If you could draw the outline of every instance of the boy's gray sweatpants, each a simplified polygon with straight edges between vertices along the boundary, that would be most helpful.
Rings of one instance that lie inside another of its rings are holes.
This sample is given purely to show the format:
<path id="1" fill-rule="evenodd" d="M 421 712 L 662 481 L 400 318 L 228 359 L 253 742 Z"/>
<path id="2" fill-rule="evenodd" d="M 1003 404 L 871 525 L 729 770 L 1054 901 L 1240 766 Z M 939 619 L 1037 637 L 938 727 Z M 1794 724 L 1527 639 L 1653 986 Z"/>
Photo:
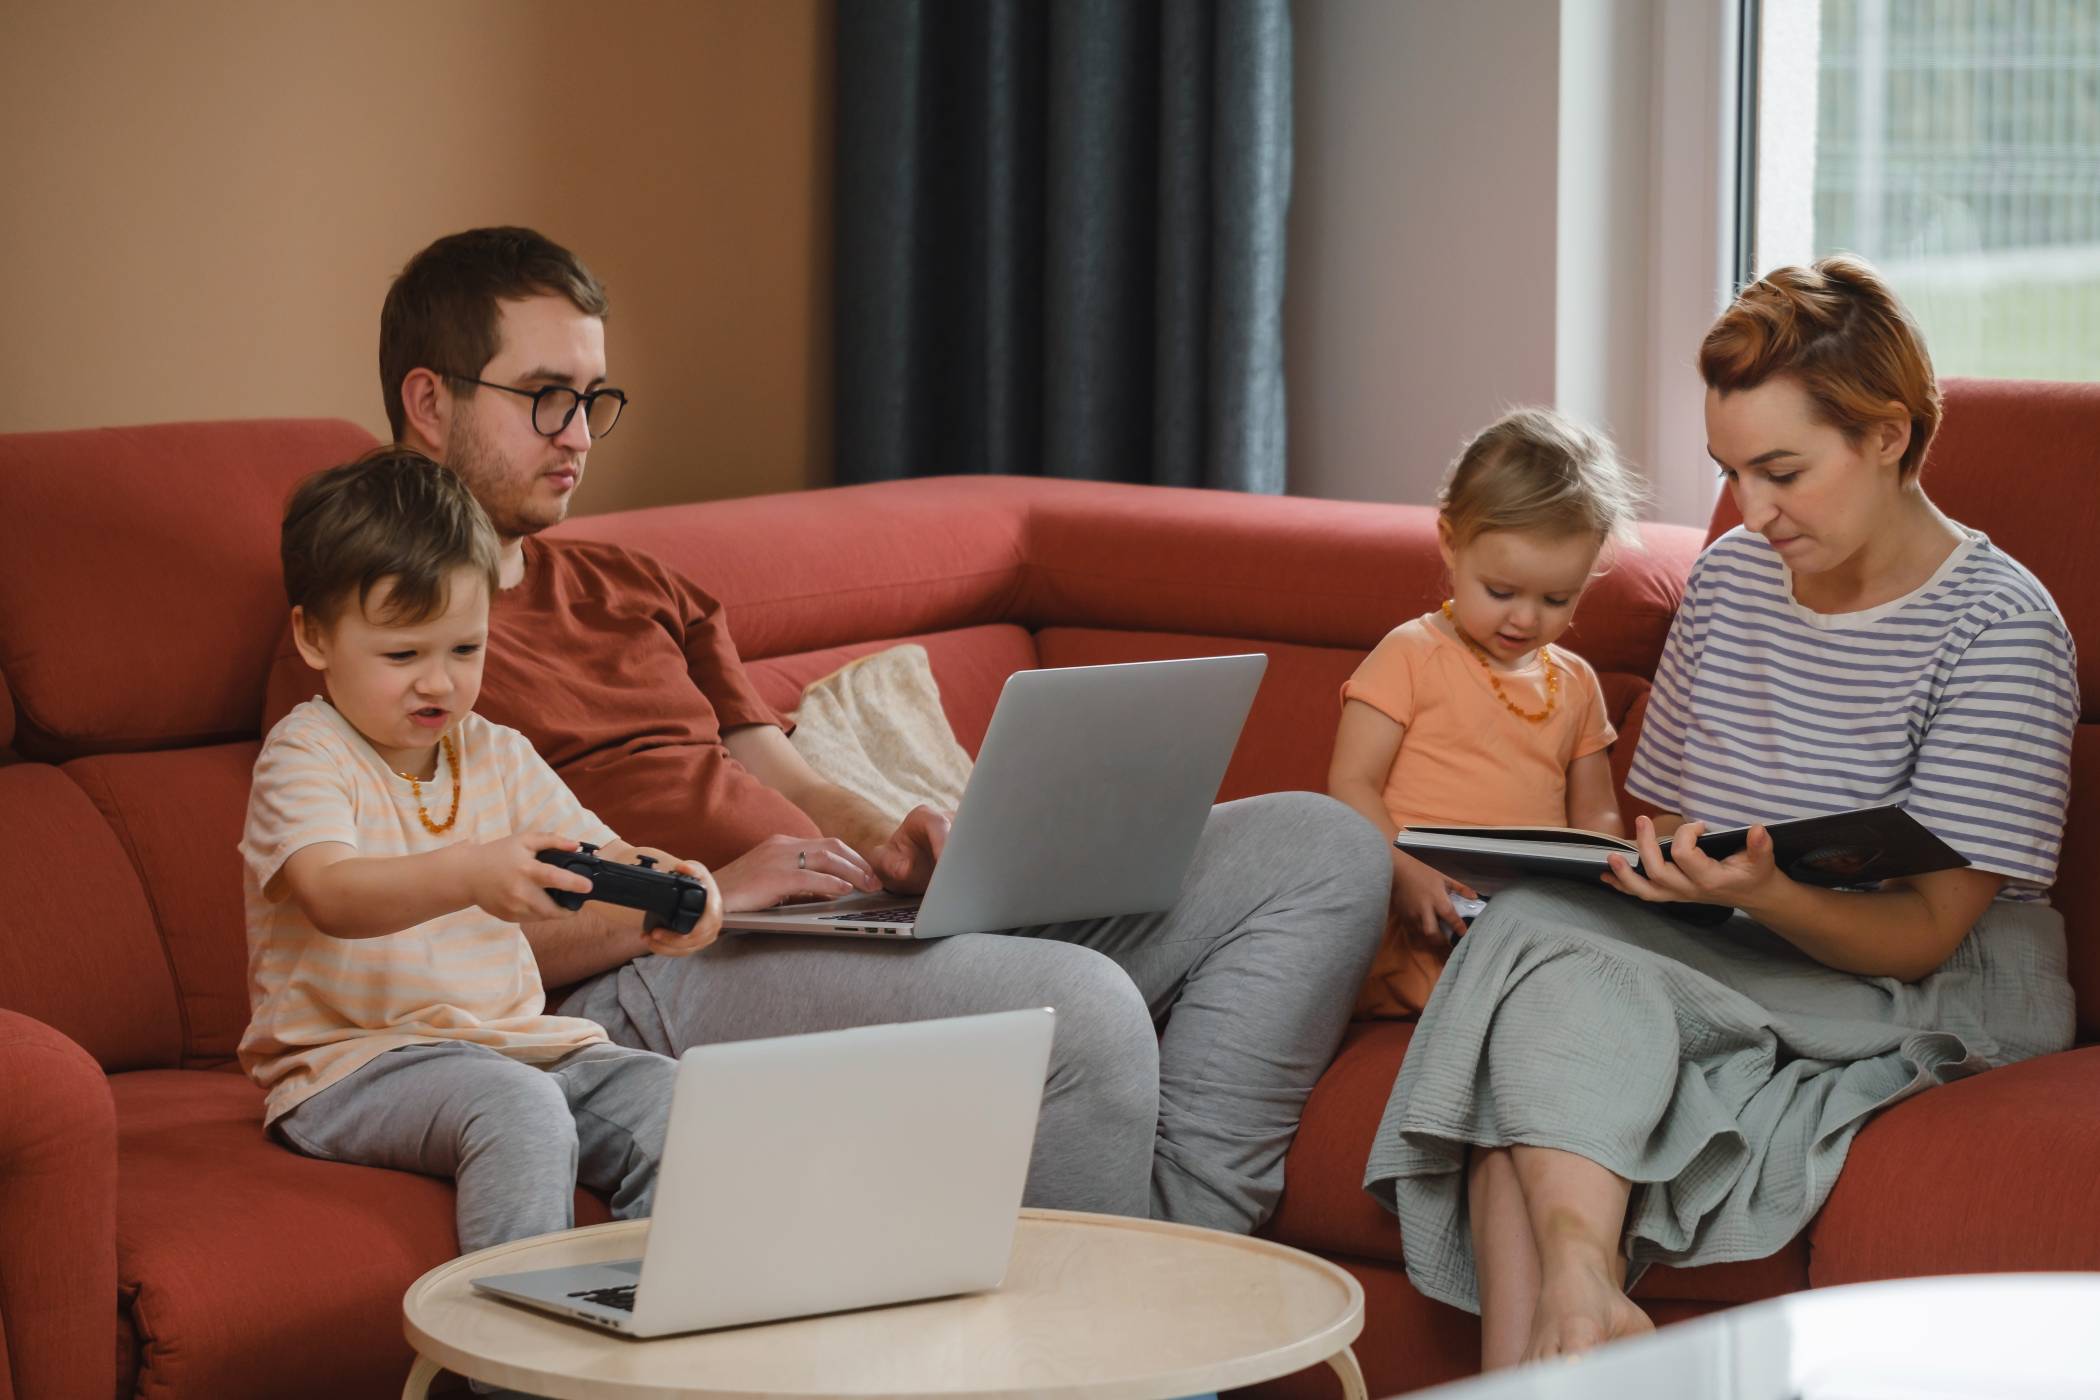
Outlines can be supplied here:
<path id="1" fill-rule="evenodd" d="M 314 1157 L 453 1178 L 457 1187 L 456 1220 L 461 1253 L 573 1226 L 573 1194 L 578 1183 L 608 1195 L 614 1216 L 625 1219 L 649 1216 L 678 1064 L 658 1054 L 602 1043 L 581 1048 L 546 1066 L 527 1065 L 480 1045 L 455 1042 L 409 1046 L 382 1054 L 346 1078 L 316 1093 L 276 1120 L 275 1128 L 293 1147 Z"/>
<path id="2" fill-rule="evenodd" d="M 1392 869 L 1382 836 L 1357 813 L 1328 797 L 1301 791 L 1249 799 L 1214 807 L 1177 905 L 1163 912 L 911 943 L 801 935 L 727 935 L 705 952 L 685 958 L 644 957 L 578 986 L 559 1010 L 599 1022 L 617 1042 L 675 1055 L 696 1044 L 1049 1005 L 1059 1019 L 1025 1201 L 1034 1205 L 1148 1216 L 1245 1232 L 1269 1216 L 1282 1189 L 1283 1161 L 1311 1088 L 1334 1055 L 1384 925 Z"/>

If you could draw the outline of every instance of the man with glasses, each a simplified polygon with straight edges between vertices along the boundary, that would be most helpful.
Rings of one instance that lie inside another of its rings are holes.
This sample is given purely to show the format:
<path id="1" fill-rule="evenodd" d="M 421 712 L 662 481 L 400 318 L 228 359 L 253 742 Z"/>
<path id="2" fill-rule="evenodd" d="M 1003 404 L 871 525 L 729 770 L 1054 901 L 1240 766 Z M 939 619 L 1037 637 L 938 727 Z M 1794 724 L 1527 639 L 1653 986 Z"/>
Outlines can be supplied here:
<path id="1" fill-rule="evenodd" d="M 1028 1184 L 1028 1202 L 1249 1230 L 1272 1211 L 1303 1101 L 1334 1052 L 1384 921 L 1390 861 L 1370 824 L 1326 797 L 1298 792 L 1228 804 L 1213 811 L 1180 904 L 1168 912 L 918 943 L 745 934 L 688 959 L 647 958 L 642 947 L 591 941 L 559 923 L 531 931 L 537 962 L 563 1013 L 598 1020 L 617 1043 L 674 1055 L 695 1044 L 1041 1005 L 1056 1006 L 1060 1020 Z M 479 712 L 524 734 L 589 808 L 624 832 L 707 863 L 732 911 L 880 888 L 923 890 L 946 836 L 947 816 L 921 807 L 898 825 L 810 770 L 746 675 L 715 599 L 650 557 L 612 545 L 538 536 L 565 517 L 593 441 L 618 424 L 627 399 L 607 382 L 604 290 L 572 254 L 528 229 L 480 229 L 442 239 L 409 261 L 382 312 L 380 365 L 393 434 L 457 471 L 486 509 L 503 544 Z M 288 645 L 271 680 L 270 722 L 316 691 Z"/>

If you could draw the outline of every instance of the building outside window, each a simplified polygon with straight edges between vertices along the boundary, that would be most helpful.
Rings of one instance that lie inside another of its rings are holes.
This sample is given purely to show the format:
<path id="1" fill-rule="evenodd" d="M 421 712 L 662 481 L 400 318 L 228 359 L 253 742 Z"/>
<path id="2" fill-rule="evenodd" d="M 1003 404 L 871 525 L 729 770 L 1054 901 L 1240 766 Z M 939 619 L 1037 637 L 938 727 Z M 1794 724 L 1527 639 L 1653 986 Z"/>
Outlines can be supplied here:
<path id="1" fill-rule="evenodd" d="M 2100 381 L 2100 0 L 1766 0 L 1755 19 L 1759 36 L 1752 272 L 1843 250 L 1860 253 L 1882 270 L 1922 324 L 1941 374 Z"/>

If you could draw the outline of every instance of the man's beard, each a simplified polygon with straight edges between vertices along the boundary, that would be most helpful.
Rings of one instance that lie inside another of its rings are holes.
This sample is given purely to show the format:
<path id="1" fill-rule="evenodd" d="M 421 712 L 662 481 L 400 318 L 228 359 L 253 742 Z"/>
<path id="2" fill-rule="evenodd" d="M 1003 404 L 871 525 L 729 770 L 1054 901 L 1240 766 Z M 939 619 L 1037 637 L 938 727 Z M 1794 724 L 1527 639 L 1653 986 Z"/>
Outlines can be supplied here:
<path id="1" fill-rule="evenodd" d="M 533 506 L 531 496 L 541 476 L 537 472 L 521 480 L 503 460 L 498 450 L 478 432 L 473 414 L 456 415 L 447 438 L 445 464 L 463 480 L 485 511 L 499 537 L 506 539 L 528 537 L 561 522 L 568 506 L 565 498 L 551 509 Z"/>

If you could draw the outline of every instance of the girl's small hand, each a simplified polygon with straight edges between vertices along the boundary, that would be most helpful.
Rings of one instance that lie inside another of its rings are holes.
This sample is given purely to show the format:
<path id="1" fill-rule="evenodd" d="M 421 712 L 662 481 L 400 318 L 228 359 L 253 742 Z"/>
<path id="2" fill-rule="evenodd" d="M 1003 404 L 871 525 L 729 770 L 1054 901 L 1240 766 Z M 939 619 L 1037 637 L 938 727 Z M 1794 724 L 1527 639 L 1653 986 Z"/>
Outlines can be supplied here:
<path id="1" fill-rule="evenodd" d="M 1472 889 L 1443 875 L 1425 863 L 1402 852 L 1394 851 L 1395 875 L 1390 907 L 1394 922 L 1400 927 L 1421 937 L 1431 946 L 1447 946 L 1453 938 L 1464 932 L 1465 925 L 1450 901 L 1454 893 L 1470 898 L 1478 898 Z"/>
<path id="2" fill-rule="evenodd" d="M 1744 851 L 1719 861 L 1706 854 L 1695 844 L 1706 829 L 1704 822 L 1684 822 L 1673 834 L 1670 858 L 1663 855 L 1653 822 L 1643 815 L 1636 820 L 1634 837 L 1641 859 L 1639 872 L 1623 856 L 1612 855 L 1602 881 L 1615 889 L 1650 902 L 1700 903 L 1750 910 L 1767 900 L 1775 883 L 1786 878 L 1777 871 L 1769 833 L 1762 825 L 1751 828 Z"/>

